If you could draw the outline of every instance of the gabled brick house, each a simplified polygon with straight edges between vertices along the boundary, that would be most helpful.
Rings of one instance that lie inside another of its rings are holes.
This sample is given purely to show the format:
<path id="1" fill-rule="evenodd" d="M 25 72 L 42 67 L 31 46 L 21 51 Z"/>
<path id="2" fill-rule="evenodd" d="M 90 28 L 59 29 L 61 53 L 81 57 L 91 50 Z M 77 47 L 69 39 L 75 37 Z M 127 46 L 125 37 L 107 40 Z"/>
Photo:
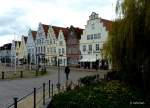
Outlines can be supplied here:
<path id="1" fill-rule="evenodd" d="M 72 26 L 70 26 L 69 30 L 69 34 L 67 38 L 67 62 L 69 66 L 77 66 L 79 64 L 80 56 L 80 48 L 79 41 L 81 38 L 82 32 L 83 34 L 83 29 L 74 27 Z"/>

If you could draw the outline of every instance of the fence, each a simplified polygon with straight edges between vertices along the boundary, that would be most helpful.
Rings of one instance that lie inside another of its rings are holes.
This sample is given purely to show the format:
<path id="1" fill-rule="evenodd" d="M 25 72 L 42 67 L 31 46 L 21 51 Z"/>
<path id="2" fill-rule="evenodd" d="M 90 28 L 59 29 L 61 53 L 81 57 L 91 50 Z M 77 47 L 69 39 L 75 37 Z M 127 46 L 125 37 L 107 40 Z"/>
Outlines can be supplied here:
<path id="1" fill-rule="evenodd" d="M 13 104 L 7 106 L 7 108 L 38 108 L 43 106 L 50 102 L 50 101 L 54 95 L 55 94 L 61 92 L 62 92 L 67 89 L 65 87 L 66 85 L 63 86 L 63 84 L 60 88 L 60 90 L 58 89 L 58 85 L 54 85 L 49 79 L 49 82 L 47 83 L 43 83 L 43 85 L 38 88 L 33 88 L 33 91 L 30 93 L 26 95 L 19 99 L 16 97 L 13 98 L 14 102 L 15 103 L 11 103 Z M 69 83 L 72 84 L 73 84 L 73 82 Z"/>
<path id="2" fill-rule="evenodd" d="M 56 94 L 56 90 L 54 90 L 54 83 L 53 85 L 49 79 L 49 82 L 47 83 L 43 83 L 43 85 L 38 88 L 33 88 L 33 91 L 30 93 L 26 95 L 19 99 L 16 97 L 14 97 L 14 103 L 13 103 L 6 108 L 37 108 L 42 102 L 44 106 L 46 104 L 46 100 L 51 99 L 53 96 L 55 92 Z"/>

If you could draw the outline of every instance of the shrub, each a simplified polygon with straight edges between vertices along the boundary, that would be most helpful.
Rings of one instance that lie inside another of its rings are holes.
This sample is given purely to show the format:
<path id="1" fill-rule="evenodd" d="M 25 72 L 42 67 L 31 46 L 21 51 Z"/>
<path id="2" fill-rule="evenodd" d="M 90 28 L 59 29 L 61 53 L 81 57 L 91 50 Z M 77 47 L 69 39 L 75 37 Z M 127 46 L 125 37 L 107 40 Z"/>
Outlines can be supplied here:
<path id="1" fill-rule="evenodd" d="M 80 78 L 79 82 L 80 80 L 81 84 L 87 85 L 91 85 L 92 84 L 97 83 L 98 79 L 99 79 L 99 75 L 95 75 L 91 76 L 87 76 L 82 78 Z"/>
<path id="2" fill-rule="evenodd" d="M 49 108 L 142 108 L 142 105 L 132 105 L 129 103 L 134 102 L 141 102 L 143 101 L 142 96 L 143 96 L 140 92 L 136 92 L 136 91 L 128 87 L 124 84 L 117 81 L 112 81 L 108 82 L 103 82 L 99 83 L 96 85 L 85 86 L 75 90 L 73 90 L 55 95 L 51 103 L 48 107 Z"/>

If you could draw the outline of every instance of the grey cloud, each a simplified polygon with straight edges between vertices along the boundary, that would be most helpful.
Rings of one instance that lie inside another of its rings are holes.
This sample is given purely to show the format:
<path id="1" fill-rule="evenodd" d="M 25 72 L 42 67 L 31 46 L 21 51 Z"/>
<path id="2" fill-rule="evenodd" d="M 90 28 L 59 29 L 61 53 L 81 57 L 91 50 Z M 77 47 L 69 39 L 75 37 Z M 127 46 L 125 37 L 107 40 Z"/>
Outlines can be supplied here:
<path id="1" fill-rule="evenodd" d="M 85 11 L 89 10 L 93 11 L 90 9 L 94 9 L 99 7 L 100 10 L 102 6 L 103 7 L 104 7 L 111 3 L 111 1 L 109 0 L 103 0 L 103 2 L 100 0 L 94 1 L 93 3 L 93 0 L 83 0 L 80 2 L 73 3 L 73 4 L 69 6 L 71 7 L 75 10 L 78 11 L 82 11 L 80 10 Z"/>
<path id="2" fill-rule="evenodd" d="M 23 23 L 20 19 L 22 17 L 26 14 L 24 10 L 18 8 L 14 8 L 1 15 L 0 16 L 0 36 L 7 35 L 14 33 L 16 31 L 22 32 L 24 28 L 24 24 Z"/>

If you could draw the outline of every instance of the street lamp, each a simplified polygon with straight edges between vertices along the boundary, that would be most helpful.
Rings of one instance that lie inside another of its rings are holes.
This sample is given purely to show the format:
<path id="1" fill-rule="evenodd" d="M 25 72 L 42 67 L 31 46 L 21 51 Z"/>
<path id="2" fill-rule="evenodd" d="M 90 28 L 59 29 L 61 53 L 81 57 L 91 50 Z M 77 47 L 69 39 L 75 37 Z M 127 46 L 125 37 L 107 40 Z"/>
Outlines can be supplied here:
<path id="1" fill-rule="evenodd" d="M 6 57 L 7 51 L 6 50 L 6 46 L 4 47 L 5 49 L 5 72 L 6 70 Z"/>
<path id="2" fill-rule="evenodd" d="M 60 92 L 60 59 L 58 57 L 58 64 L 57 62 L 58 70 L 58 83 L 57 84 L 58 92 Z M 63 55 L 58 55 L 61 56 Z"/>
<path id="3" fill-rule="evenodd" d="M 59 57 L 58 60 L 57 64 L 58 68 L 58 83 L 57 84 L 58 92 L 60 92 L 60 66 Z"/>

